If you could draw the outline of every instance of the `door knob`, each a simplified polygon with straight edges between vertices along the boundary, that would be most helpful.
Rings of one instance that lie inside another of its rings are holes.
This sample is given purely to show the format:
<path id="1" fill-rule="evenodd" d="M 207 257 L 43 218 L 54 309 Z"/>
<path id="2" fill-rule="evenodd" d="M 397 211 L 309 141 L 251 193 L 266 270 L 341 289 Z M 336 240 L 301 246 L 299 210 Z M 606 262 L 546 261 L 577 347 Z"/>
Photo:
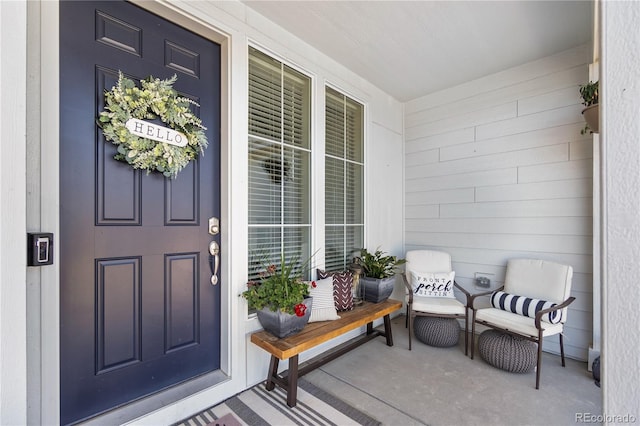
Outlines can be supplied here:
<path id="1" fill-rule="evenodd" d="M 219 263 L 220 257 L 219 259 L 220 247 L 216 241 L 211 241 L 209 245 L 210 260 L 211 273 L 212 271 L 211 280 L 211 285 L 217 285 L 218 281 L 218 277 L 217 275 L 219 267 Z"/>

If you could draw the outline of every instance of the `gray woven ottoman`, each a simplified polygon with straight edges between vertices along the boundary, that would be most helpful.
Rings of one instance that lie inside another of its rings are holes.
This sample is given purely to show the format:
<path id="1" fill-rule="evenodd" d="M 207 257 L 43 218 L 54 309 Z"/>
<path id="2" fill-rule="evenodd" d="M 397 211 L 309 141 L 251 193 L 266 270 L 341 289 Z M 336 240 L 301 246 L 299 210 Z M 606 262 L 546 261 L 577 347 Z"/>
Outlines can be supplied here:
<path id="1" fill-rule="evenodd" d="M 495 367 L 506 371 L 518 373 L 525 373 L 529 372 L 536 366 L 537 356 L 537 344 L 531 341 L 492 329 L 482 332 L 478 339 L 478 350 L 483 360 Z"/>
<path id="2" fill-rule="evenodd" d="M 450 347 L 458 344 L 460 332 L 460 326 L 458 322 L 455 318 L 444 318 L 417 316 L 413 322 L 415 337 L 420 341 L 428 345 L 438 347 Z"/>

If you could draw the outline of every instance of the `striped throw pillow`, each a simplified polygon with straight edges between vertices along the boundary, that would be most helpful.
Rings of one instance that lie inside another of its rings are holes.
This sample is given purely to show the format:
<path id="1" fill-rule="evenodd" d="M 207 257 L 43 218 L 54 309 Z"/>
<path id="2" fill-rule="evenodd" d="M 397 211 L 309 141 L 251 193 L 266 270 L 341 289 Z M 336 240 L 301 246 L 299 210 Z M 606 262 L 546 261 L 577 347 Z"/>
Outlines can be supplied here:
<path id="1" fill-rule="evenodd" d="M 514 295 L 501 291 L 495 291 L 491 297 L 491 304 L 494 308 L 503 310 L 528 317 L 535 318 L 536 313 L 542 310 L 557 306 L 555 303 L 537 299 Z M 562 310 L 558 310 L 546 314 L 542 316 L 541 320 L 553 324 L 559 323 L 562 318 Z"/>
<path id="2" fill-rule="evenodd" d="M 350 271 L 336 272 L 327 272 L 317 268 L 317 274 L 319 279 L 323 279 L 331 276 L 333 278 L 334 294 L 334 301 L 336 309 L 339 312 L 351 310 L 354 308 L 353 293 L 353 276 Z"/>

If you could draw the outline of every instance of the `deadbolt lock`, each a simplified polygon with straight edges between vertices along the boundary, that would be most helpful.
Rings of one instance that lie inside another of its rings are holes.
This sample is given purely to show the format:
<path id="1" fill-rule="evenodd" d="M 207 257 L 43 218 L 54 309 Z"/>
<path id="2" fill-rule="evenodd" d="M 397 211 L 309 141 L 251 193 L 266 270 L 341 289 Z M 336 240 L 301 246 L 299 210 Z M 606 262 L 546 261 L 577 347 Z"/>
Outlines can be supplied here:
<path id="1" fill-rule="evenodd" d="M 208 231 L 211 235 L 215 235 L 219 234 L 220 230 L 220 226 L 219 219 L 216 217 L 210 217 L 208 223 Z"/>

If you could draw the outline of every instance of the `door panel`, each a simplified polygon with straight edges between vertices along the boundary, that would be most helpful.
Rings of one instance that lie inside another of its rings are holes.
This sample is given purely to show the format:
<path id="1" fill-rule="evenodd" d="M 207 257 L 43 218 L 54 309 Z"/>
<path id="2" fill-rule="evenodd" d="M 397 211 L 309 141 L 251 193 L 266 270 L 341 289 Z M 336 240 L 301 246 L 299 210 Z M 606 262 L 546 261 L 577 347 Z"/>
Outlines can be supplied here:
<path id="1" fill-rule="evenodd" d="M 213 238 L 207 231 L 207 219 L 220 213 L 219 180 L 220 50 L 218 45 L 126 2 L 60 2 L 60 121 L 60 210 L 61 316 L 60 320 L 61 424 L 74 423 L 220 368 L 220 286 L 211 286 L 208 245 Z M 165 79 L 177 74 L 175 90 L 201 104 L 194 112 L 203 119 L 209 144 L 204 156 L 191 163 L 173 179 L 167 179 L 158 173 L 147 174 L 113 158 L 117 147 L 105 141 L 95 119 L 104 106 L 104 92 L 116 83 L 119 70 L 135 81 L 151 76 Z"/>

